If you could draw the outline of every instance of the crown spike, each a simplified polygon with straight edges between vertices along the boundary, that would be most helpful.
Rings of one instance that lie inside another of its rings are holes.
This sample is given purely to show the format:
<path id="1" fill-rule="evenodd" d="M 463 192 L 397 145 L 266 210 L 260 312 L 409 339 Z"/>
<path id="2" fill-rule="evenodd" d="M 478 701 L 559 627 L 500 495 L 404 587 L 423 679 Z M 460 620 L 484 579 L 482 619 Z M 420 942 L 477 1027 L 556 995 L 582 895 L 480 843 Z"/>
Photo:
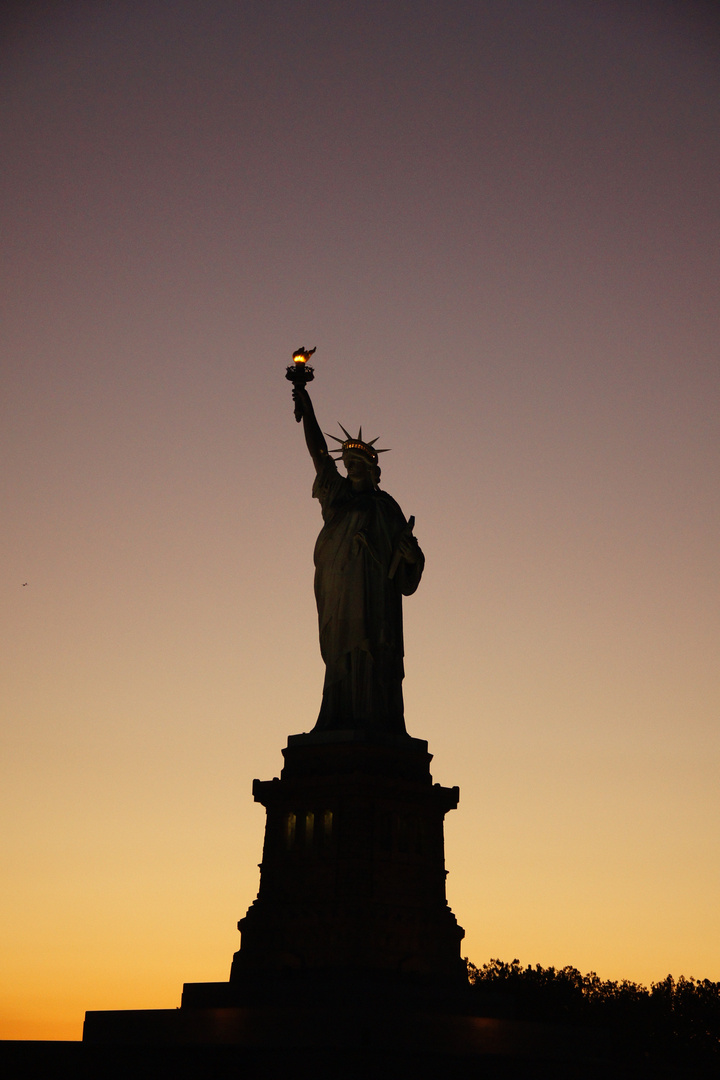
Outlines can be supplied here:
<path id="1" fill-rule="evenodd" d="M 346 437 L 346 439 L 352 439 L 352 437 L 348 431 L 344 427 L 339 421 L 338 424 L 343 431 Z"/>

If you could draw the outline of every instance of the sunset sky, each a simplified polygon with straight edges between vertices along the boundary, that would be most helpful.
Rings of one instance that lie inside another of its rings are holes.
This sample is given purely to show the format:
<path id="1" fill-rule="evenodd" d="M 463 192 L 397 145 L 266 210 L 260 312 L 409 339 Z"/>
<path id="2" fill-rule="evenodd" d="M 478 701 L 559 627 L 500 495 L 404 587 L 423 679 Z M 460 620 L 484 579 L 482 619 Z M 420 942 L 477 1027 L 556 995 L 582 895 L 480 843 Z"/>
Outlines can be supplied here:
<path id="1" fill-rule="evenodd" d="M 323 685 L 312 584 L 312 548 L 322 520 L 311 492 L 313 473 L 283 374 L 295 348 L 317 346 L 312 395 L 323 430 L 358 429 L 384 446 L 382 484 L 414 518 L 427 565 L 419 591 L 405 602 L 407 730 L 430 743 L 434 781 L 460 787 L 460 806 L 445 819 L 449 903 L 466 933 L 463 950 L 478 966 L 491 957 L 596 971 L 603 979 L 659 980 L 669 973 L 720 980 L 719 767 L 720 18 L 715 4 L 685 0 L 50 0 L 6 6 L 0 20 L 2 485 L 0 1038 L 80 1038 L 85 1009 L 175 1008 L 184 981 L 227 980 L 240 919 L 256 896 L 265 811 L 251 799 L 252 779 L 279 776 L 287 736 L 313 727 Z"/>

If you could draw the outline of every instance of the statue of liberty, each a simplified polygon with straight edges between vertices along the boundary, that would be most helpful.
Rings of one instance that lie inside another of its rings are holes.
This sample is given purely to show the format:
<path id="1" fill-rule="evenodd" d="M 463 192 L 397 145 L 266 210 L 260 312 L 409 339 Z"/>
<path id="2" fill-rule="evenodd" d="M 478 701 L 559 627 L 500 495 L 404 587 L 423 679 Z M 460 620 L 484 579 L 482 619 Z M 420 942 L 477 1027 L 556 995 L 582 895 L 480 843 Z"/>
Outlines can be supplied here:
<path id="1" fill-rule="evenodd" d="M 340 445 L 336 450 L 348 475 L 341 475 L 318 424 L 307 389 L 301 381 L 294 381 L 293 395 L 297 419 L 302 419 L 306 442 L 316 470 L 312 494 L 320 503 L 324 524 L 315 545 L 315 593 L 318 611 L 320 646 L 326 669 L 321 707 L 315 730 L 369 730 L 400 734 L 405 732 L 402 684 L 404 673 L 403 656 L 402 597 L 415 593 L 423 571 L 424 557 L 412 532 L 414 518 L 407 522 L 395 499 L 379 489 L 380 471 L 375 440 L 364 442 L 361 429 L 355 439 L 342 427 L 346 439 L 335 438 Z"/>

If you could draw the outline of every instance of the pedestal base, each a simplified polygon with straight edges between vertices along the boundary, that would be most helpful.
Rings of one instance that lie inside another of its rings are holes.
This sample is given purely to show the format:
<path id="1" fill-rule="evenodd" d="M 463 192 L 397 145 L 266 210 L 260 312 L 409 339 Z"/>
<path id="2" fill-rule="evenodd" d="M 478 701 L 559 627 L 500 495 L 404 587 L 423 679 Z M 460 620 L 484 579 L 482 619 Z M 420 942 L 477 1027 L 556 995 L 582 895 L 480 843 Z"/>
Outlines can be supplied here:
<path id="1" fill-rule="evenodd" d="M 358 1013 L 345 1011 L 328 1002 L 321 1010 L 300 1005 L 292 1009 L 228 1008 L 87 1012 L 82 1041 L 95 1045 L 153 1046 L 166 1045 L 225 1045 L 268 1050 L 334 1049 L 338 1050 L 371 1049 L 399 1053 L 426 1053 L 462 1057 L 489 1055 L 559 1058 L 571 1056 L 588 1047 L 588 1031 L 498 1018 L 395 1010 L 383 1013 L 370 1006 Z"/>

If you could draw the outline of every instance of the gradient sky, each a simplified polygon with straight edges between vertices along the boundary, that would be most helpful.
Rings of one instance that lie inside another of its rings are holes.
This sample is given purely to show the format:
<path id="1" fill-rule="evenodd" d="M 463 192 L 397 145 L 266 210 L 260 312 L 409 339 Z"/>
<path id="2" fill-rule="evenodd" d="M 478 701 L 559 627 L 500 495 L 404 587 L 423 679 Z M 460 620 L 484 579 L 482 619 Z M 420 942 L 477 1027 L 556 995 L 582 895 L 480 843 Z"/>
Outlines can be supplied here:
<path id="1" fill-rule="evenodd" d="M 317 346 L 313 395 L 321 426 L 337 433 L 336 421 L 381 437 L 384 486 L 415 519 L 428 564 L 419 592 L 406 602 L 406 719 L 411 735 L 429 740 L 435 781 L 461 787 L 460 807 L 445 820 L 449 902 L 466 933 L 463 951 L 478 965 L 495 956 L 649 982 L 670 973 L 720 980 L 718 564 L 720 265 L 720 24 L 714 4 L 641 0 L 412 0 L 261 0 L 69 0 L 7 6 L 0 29 L 2 276 L 2 757 L 0 1038 L 79 1038 L 85 1009 L 176 1007 L 183 982 L 227 979 L 240 919 L 256 895 L 265 813 L 251 798 L 252 779 L 278 776 L 287 735 L 313 727 L 323 683 L 312 588 L 312 550 L 321 519 L 284 369 L 297 346 Z"/>

